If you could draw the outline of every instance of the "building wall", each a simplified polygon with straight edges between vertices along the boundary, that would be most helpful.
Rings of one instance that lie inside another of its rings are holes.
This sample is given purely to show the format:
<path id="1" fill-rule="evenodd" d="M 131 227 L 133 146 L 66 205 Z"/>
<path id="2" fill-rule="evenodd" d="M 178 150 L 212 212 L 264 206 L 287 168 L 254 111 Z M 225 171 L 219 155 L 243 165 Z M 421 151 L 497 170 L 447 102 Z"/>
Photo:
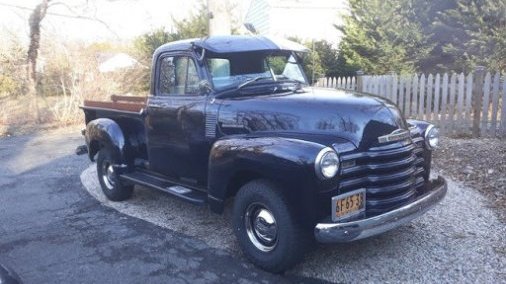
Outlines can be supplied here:
<path id="1" fill-rule="evenodd" d="M 283 37 L 289 37 L 294 36 L 306 40 L 319 40 L 324 39 L 336 45 L 340 42 L 342 35 L 334 26 L 343 24 L 342 15 L 348 12 L 347 0 L 252 0 L 251 4 L 244 21 L 252 23 L 260 34 Z"/>
<path id="2" fill-rule="evenodd" d="M 252 23 L 259 34 L 263 34 L 266 35 L 270 33 L 270 21 L 269 17 L 271 8 L 268 0 L 252 0 L 244 21 L 244 23 Z"/>

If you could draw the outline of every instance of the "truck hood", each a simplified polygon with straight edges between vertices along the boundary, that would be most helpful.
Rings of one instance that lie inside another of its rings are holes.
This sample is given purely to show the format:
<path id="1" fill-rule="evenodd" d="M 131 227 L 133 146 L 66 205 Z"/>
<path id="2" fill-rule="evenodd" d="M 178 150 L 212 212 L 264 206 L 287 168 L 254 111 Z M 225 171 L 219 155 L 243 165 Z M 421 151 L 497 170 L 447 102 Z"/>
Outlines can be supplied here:
<path id="1" fill-rule="evenodd" d="M 356 147 L 367 148 L 377 143 L 379 136 L 389 134 L 398 129 L 407 129 L 406 123 L 397 107 L 391 102 L 380 97 L 341 90 L 314 88 L 308 88 L 301 91 L 277 94 L 239 97 L 224 99 L 220 101 L 218 120 L 219 131 L 222 135 L 241 134 L 272 135 L 289 135 L 293 137 L 302 136 L 327 137 L 313 142 L 332 141 L 333 137 L 347 140 L 353 143 Z"/>

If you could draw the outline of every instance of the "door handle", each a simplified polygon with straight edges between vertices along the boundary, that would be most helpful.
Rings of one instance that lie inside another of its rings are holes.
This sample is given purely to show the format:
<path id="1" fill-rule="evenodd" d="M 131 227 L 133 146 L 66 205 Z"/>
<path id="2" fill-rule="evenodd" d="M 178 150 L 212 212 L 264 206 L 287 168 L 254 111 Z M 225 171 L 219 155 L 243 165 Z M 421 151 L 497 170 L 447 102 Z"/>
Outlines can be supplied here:
<path id="1" fill-rule="evenodd" d="M 141 111 L 140 109 L 139 113 L 142 118 L 146 117 L 147 113 L 147 109 L 145 108 L 141 108 Z"/>
<path id="2" fill-rule="evenodd" d="M 164 107 L 161 105 L 149 105 L 149 108 L 156 109 L 160 109 Z"/>

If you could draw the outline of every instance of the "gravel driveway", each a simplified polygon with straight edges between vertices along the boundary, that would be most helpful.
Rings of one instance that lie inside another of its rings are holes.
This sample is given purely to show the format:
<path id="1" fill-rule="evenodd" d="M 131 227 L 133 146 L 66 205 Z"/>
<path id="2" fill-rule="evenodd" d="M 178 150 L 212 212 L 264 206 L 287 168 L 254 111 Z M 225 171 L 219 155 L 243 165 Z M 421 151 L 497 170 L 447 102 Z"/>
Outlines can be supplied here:
<path id="1" fill-rule="evenodd" d="M 357 283 L 398 282 L 440 282 L 461 283 L 469 282 L 492 283 L 506 282 L 506 264 L 505 227 L 487 206 L 486 200 L 477 192 L 456 182 L 449 180 L 447 197 L 443 202 L 421 218 L 407 225 L 373 238 L 342 245 L 321 246 L 308 256 L 304 262 L 287 273 L 312 277 L 333 282 Z M 119 203 L 106 200 L 100 189 L 97 179 L 95 165 L 91 164 L 81 175 L 81 181 L 89 193 L 105 205 L 113 208 L 124 214 L 200 239 L 210 246 L 225 250 L 239 258 L 241 254 L 229 225 L 230 209 L 222 216 L 211 213 L 207 208 L 194 206 L 161 193 L 143 188 L 137 187 L 131 200 Z"/>

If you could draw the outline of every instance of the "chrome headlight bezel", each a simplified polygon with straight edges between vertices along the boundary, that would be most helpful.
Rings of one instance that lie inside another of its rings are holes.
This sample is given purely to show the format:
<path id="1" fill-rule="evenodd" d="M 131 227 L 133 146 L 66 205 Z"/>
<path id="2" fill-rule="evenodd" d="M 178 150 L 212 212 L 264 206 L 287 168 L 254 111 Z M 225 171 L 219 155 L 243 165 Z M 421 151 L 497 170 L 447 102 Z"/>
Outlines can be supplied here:
<path id="1" fill-rule="evenodd" d="M 427 149 L 432 150 L 437 148 L 438 146 L 440 137 L 439 130 L 436 126 L 431 124 L 426 129 L 424 135 L 425 144 L 427 148 Z"/>
<path id="2" fill-rule="evenodd" d="M 315 159 L 315 171 L 317 176 L 321 179 L 330 179 L 334 177 L 338 174 L 340 166 L 339 156 L 335 150 L 329 147 L 326 147 L 319 152 Z M 323 165 L 327 161 L 331 161 L 332 159 L 335 163 L 328 165 Z M 332 167 L 333 164 L 334 168 L 328 168 Z"/>

